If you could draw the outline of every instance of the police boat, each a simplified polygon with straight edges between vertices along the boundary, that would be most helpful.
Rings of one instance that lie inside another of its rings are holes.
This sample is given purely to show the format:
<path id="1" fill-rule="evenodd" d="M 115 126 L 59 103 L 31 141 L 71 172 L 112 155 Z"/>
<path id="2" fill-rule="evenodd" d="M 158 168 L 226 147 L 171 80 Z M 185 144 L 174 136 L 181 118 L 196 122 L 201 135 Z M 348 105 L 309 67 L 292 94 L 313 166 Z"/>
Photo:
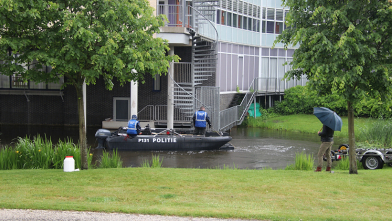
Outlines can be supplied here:
<path id="1" fill-rule="evenodd" d="M 203 136 L 204 135 L 181 134 L 177 133 L 173 130 L 163 130 L 158 133 L 154 132 L 147 126 L 142 130 L 142 134 L 132 137 L 126 134 L 126 127 L 121 127 L 113 133 L 106 129 L 100 129 L 96 131 L 95 136 L 98 143 L 98 148 L 104 148 L 110 150 L 116 149 L 119 150 L 144 151 L 177 151 L 212 150 L 230 150 L 235 148 L 229 143 L 232 139 L 230 136 L 220 134 L 210 135 L 210 134 Z"/>

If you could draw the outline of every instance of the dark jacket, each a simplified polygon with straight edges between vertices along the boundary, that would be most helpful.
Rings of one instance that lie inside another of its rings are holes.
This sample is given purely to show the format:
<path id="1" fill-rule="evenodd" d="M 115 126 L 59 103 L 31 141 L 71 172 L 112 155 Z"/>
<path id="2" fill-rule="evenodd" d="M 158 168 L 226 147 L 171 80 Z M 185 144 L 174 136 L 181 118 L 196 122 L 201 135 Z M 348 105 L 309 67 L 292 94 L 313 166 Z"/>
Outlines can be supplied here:
<path id="1" fill-rule="evenodd" d="M 332 129 L 325 125 L 323 125 L 323 130 L 317 135 L 321 136 L 321 141 L 324 142 L 332 142 L 333 140 L 334 131 Z"/>

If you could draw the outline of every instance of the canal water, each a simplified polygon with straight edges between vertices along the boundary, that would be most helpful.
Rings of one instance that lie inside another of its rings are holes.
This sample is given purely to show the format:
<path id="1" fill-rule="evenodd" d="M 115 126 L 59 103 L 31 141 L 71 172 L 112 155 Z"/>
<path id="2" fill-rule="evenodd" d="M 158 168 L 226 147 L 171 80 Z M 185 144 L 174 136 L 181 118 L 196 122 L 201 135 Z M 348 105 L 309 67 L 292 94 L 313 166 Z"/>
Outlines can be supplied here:
<path id="1" fill-rule="evenodd" d="M 283 169 L 288 165 L 294 163 L 296 153 L 301 153 L 312 154 L 316 157 L 320 144 L 320 138 L 317 134 L 316 130 L 314 134 L 304 134 L 300 133 L 256 128 L 233 128 L 230 133 L 233 139 L 230 143 L 236 148 L 232 150 L 198 151 L 126 151 L 118 151 L 125 167 L 140 167 L 145 160 L 151 161 L 153 154 L 163 160 L 162 167 L 177 168 L 222 168 L 226 167 L 242 169 L 262 169 L 266 168 L 279 169 Z M 7 145 L 15 141 L 15 138 L 28 136 L 32 137 L 38 134 L 48 137 L 55 143 L 59 140 L 72 139 L 76 144 L 78 140 L 78 127 L 30 126 L 8 126 L 4 125 L 0 127 L 0 144 Z M 88 145 L 92 147 L 97 146 L 94 135 L 98 128 L 88 128 L 87 135 Z M 338 145 L 343 143 L 347 143 L 349 139 L 335 139 L 333 149 L 337 149 Z M 102 154 L 102 150 L 96 150 L 92 148 L 94 159 L 98 159 Z"/>

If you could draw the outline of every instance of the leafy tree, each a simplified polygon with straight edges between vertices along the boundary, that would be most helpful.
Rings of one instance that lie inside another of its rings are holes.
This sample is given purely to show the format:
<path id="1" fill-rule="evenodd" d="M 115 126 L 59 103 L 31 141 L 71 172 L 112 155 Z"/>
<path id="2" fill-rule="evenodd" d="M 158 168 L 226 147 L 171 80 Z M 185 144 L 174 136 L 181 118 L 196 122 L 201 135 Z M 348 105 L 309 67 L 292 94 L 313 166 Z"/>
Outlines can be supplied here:
<path id="1" fill-rule="evenodd" d="M 306 73 L 310 87 L 320 95 L 335 93 L 343 97 L 347 103 L 348 110 L 350 157 L 350 174 L 357 174 L 357 168 L 355 154 L 353 107 L 366 93 L 373 97 L 380 97 L 384 99 L 391 97 L 392 84 L 391 71 L 392 59 L 391 55 L 392 49 L 392 1 L 377 1 L 361 0 L 357 1 L 345 0 L 309 0 L 305 1 L 299 0 L 284 0 L 283 5 L 290 8 L 286 22 L 288 27 L 274 42 L 283 42 L 285 46 L 299 44 L 299 48 L 295 52 L 293 56 L 293 71 L 286 73 L 286 78 L 296 78 Z"/>
<path id="2" fill-rule="evenodd" d="M 82 169 L 87 169 L 87 149 L 84 118 L 82 89 L 83 83 L 94 84 L 98 78 L 102 77 L 105 81 L 106 88 L 110 91 L 113 87 L 112 78 L 117 78 L 121 85 L 132 80 L 143 82 L 145 74 L 155 75 L 167 72 L 171 60 L 178 60 L 178 56 L 167 56 L 166 53 L 169 49 L 167 42 L 159 38 L 153 38 L 154 34 L 159 32 L 159 27 L 164 25 L 165 18 L 161 16 L 153 16 L 153 9 L 146 0 L 103 0 L 99 1 L 83 0 L 74 0 L 70 1 L 62 0 L 55 1 L 37 0 L 33 1 L 23 0 L 5 0 L 0 2 L 0 50 L 5 53 L 0 53 L 0 60 L 5 61 L 0 67 L 4 75 L 20 74 L 25 81 L 30 80 L 37 82 L 58 82 L 60 77 L 64 76 L 66 80 L 64 86 L 71 85 L 75 87 L 77 95 L 79 122 L 79 140 L 81 148 Z M 43 66 L 52 66 L 52 71 L 48 73 L 41 71 Z M 10 52 L 19 56 L 10 56 Z M 26 64 L 30 66 L 29 70 L 25 68 Z"/>

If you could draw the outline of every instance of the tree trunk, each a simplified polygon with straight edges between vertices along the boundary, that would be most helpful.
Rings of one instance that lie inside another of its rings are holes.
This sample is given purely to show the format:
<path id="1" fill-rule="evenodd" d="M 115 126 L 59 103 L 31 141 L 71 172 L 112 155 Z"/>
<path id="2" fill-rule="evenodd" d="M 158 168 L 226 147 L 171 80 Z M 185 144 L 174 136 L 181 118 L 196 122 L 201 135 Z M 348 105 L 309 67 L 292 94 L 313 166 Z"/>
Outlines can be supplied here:
<path id="1" fill-rule="evenodd" d="M 349 100 L 348 102 L 348 124 L 349 144 L 349 157 L 350 163 L 349 174 L 358 174 L 357 169 L 357 163 L 355 147 L 355 142 L 354 123 L 354 111 L 352 105 L 352 104 Z"/>
<path id="2" fill-rule="evenodd" d="M 77 93 L 78 110 L 79 122 L 79 140 L 81 159 L 81 169 L 83 170 L 88 170 L 88 166 L 87 153 L 88 155 L 87 146 L 86 129 L 84 111 L 83 89 L 83 84 L 79 85 L 75 85 L 75 86 Z"/>

